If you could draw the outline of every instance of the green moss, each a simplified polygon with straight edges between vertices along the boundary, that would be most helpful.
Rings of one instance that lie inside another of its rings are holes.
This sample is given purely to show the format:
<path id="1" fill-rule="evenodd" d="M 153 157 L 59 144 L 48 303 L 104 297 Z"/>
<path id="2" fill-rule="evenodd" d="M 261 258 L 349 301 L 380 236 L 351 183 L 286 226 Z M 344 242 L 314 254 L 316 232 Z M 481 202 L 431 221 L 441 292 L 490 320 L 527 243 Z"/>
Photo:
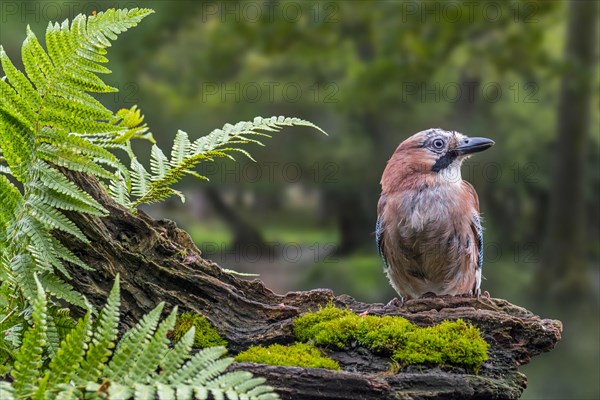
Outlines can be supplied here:
<path id="1" fill-rule="evenodd" d="M 354 342 L 377 353 L 389 354 L 393 360 L 401 365 L 418 364 L 449 365 L 458 365 L 477 370 L 482 363 L 487 360 L 487 344 L 481 337 L 477 328 L 461 320 L 445 321 L 438 325 L 422 328 L 401 317 L 386 316 L 382 317 L 369 315 L 362 317 L 348 310 L 338 309 L 330 305 L 314 313 L 306 313 L 295 320 L 294 334 L 301 341 L 310 341 L 321 346 L 331 346 L 339 348 L 349 345 Z"/>
<path id="2" fill-rule="evenodd" d="M 286 346 L 275 344 L 267 347 L 259 346 L 254 346 L 236 356 L 234 361 L 241 362 L 251 362 L 263 364 L 289 366 L 293 366 L 309 368 L 323 368 L 333 370 L 339 370 L 340 368 L 337 362 L 323 355 L 321 351 L 313 345 L 301 343 L 296 343 L 290 346 Z"/>
<path id="3" fill-rule="evenodd" d="M 184 312 L 177 317 L 176 323 L 174 329 L 170 332 L 170 336 L 173 340 L 178 341 L 186 334 L 193 325 L 195 328 L 193 347 L 200 348 L 223 345 L 227 345 L 227 343 L 211 325 L 209 321 L 204 316 L 191 312 Z"/>

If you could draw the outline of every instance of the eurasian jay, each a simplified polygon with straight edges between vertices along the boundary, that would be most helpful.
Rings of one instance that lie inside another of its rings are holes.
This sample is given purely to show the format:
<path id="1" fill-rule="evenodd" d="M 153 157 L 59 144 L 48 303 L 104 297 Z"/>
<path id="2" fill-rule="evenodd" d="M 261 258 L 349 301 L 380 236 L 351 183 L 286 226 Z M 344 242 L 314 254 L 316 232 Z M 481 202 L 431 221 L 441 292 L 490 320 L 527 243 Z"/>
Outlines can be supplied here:
<path id="1" fill-rule="evenodd" d="M 376 226 L 376 238 L 379 252 L 384 261 L 386 273 L 393 287 L 404 300 L 418 298 L 424 295 L 479 295 L 482 275 L 483 249 L 483 234 L 479 210 L 478 197 L 472 185 L 461 178 L 461 163 L 474 153 L 489 149 L 495 142 L 486 138 L 470 138 L 458 132 L 430 129 L 413 135 L 400 144 L 388 162 L 381 179 L 382 192 L 378 204 L 378 216 Z"/>

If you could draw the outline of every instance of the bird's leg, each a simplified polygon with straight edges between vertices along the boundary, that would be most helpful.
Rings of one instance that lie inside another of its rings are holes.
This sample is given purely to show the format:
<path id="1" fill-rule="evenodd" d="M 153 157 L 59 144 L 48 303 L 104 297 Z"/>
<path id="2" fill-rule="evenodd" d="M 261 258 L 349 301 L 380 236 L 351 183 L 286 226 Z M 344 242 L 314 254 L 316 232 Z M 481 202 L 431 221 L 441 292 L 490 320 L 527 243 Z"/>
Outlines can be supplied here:
<path id="1" fill-rule="evenodd" d="M 399 308 L 403 306 L 404 302 L 404 298 L 400 296 L 400 301 L 399 299 L 395 297 L 387 303 L 384 307 L 384 308 L 391 307 L 395 307 Z M 369 314 L 369 310 L 368 309 L 359 314 L 360 317 L 363 317 Z"/>
<path id="2" fill-rule="evenodd" d="M 391 300 L 387 303 L 385 307 L 402 307 L 404 304 L 405 299 L 401 296 L 399 300 L 397 297 L 396 297 Z"/>
<path id="3" fill-rule="evenodd" d="M 427 292 L 425 293 L 419 297 L 420 299 L 431 298 L 437 297 L 437 294 L 433 292 Z"/>

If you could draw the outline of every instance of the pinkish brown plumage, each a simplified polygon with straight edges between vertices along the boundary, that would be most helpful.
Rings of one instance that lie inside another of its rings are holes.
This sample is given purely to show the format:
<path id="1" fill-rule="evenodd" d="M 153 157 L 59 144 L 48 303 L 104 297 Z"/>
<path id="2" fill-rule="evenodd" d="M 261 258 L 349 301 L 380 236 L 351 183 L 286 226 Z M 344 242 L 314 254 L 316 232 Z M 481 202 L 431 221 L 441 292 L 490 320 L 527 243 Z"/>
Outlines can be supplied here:
<path id="1" fill-rule="evenodd" d="M 378 216 L 376 232 L 379 251 L 384 260 L 388 277 L 395 290 L 405 299 L 417 298 L 429 293 L 440 295 L 480 294 L 483 255 L 482 230 L 480 221 L 478 197 L 472 186 L 461 178 L 460 168 L 463 161 L 475 152 L 483 151 L 495 143 L 486 138 L 469 138 L 457 132 L 451 132 L 438 129 L 430 129 L 415 134 L 400 144 L 388 162 L 381 180 L 382 192 L 378 205 Z"/>

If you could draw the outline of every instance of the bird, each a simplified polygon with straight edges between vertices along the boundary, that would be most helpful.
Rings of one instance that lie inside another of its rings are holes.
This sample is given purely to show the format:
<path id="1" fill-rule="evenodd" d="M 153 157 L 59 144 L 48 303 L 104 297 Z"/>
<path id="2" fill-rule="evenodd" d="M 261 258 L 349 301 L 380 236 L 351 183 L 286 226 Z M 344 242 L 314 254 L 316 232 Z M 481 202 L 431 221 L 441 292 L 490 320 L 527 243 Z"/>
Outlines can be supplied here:
<path id="1" fill-rule="evenodd" d="M 459 295 L 479 296 L 482 277 L 483 257 L 483 231 L 477 193 L 470 183 L 462 179 L 461 168 L 463 161 L 478 152 L 484 151 L 495 144 L 493 140 L 481 137 L 470 137 L 458 132 L 434 128 L 419 132 L 400 143 L 387 163 L 381 178 L 381 194 L 377 205 L 376 240 L 379 253 L 383 260 L 385 272 L 392 286 L 400 296 L 401 305 L 407 300 L 430 296 Z"/>

